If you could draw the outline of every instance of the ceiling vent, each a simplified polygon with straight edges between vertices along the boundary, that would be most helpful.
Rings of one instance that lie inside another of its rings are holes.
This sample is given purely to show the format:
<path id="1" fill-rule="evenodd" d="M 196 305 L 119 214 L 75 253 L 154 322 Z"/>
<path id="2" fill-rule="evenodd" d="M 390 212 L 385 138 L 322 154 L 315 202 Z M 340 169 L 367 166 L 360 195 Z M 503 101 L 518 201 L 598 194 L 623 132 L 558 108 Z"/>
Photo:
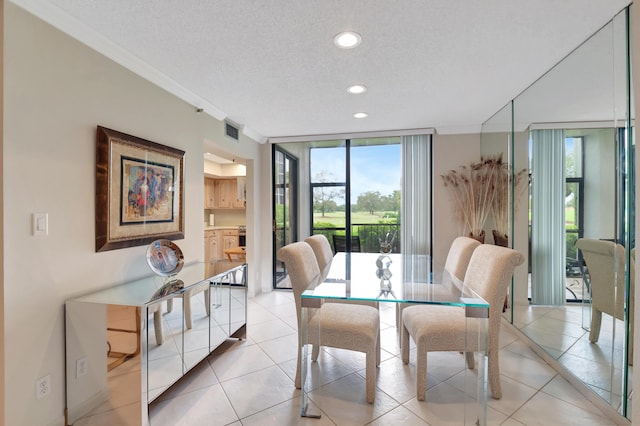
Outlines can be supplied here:
<path id="1" fill-rule="evenodd" d="M 239 141 L 239 126 L 226 120 L 225 119 L 224 125 L 225 123 L 225 135 L 230 138 L 236 141 Z"/>

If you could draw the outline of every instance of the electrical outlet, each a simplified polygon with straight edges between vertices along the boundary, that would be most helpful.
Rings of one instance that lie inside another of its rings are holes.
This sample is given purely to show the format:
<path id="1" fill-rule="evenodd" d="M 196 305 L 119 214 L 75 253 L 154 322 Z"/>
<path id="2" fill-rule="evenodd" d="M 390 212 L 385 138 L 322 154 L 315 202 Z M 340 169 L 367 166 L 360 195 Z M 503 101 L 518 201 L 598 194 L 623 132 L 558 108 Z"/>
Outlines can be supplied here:
<path id="1" fill-rule="evenodd" d="M 79 378 L 85 375 L 88 371 L 88 361 L 87 357 L 82 357 L 84 358 L 79 358 L 76 362 L 76 378 Z"/>
<path id="2" fill-rule="evenodd" d="M 35 384 L 36 395 L 37 401 L 49 395 L 51 391 L 51 379 L 50 375 L 47 375 L 38 379 Z"/>

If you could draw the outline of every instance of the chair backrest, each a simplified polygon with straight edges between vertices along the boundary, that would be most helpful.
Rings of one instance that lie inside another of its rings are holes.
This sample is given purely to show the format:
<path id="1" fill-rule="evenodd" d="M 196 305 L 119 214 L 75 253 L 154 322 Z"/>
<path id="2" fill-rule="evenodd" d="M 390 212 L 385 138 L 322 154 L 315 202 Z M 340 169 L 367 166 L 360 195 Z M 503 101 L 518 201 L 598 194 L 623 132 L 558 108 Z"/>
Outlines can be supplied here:
<path id="1" fill-rule="evenodd" d="M 323 282 L 326 278 L 329 272 L 333 258 L 333 254 L 330 243 L 324 234 L 319 234 L 307 237 L 304 241 L 311 246 L 315 255 L 321 275 L 319 281 L 319 282 Z"/>
<path id="2" fill-rule="evenodd" d="M 445 270 L 447 271 L 457 279 L 463 281 L 472 255 L 475 249 L 482 244 L 478 240 L 464 236 L 460 236 L 455 239 L 451 245 L 445 263 Z"/>
<path id="3" fill-rule="evenodd" d="M 513 275 L 515 268 L 524 262 L 524 256 L 519 252 L 510 248 L 487 244 L 482 244 L 473 251 L 465 276 L 464 286 L 470 288 L 490 304 L 489 315 L 490 336 L 499 329 L 505 297 Z"/>
<path id="4" fill-rule="evenodd" d="M 339 252 L 346 252 L 346 236 L 332 234 L 334 248 L 336 253 Z M 361 250 L 360 241 L 359 236 L 351 236 L 351 252 L 360 252 Z"/>
<path id="5" fill-rule="evenodd" d="M 620 319 L 624 319 L 624 307 L 625 293 L 624 289 L 625 267 L 625 250 L 623 246 L 614 242 L 595 239 L 581 238 L 576 241 L 576 247 L 581 250 L 589 273 L 591 288 L 591 297 L 594 308 Z M 634 279 L 635 260 L 631 263 L 632 283 Z"/>
<path id="6" fill-rule="evenodd" d="M 285 263 L 289 278 L 291 283 L 295 301 L 298 320 L 298 325 L 300 325 L 301 307 L 301 295 L 307 288 L 315 288 L 320 276 L 320 272 L 314 252 L 310 245 L 305 242 L 295 242 L 285 246 L 278 250 L 277 254 L 277 258 Z"/>

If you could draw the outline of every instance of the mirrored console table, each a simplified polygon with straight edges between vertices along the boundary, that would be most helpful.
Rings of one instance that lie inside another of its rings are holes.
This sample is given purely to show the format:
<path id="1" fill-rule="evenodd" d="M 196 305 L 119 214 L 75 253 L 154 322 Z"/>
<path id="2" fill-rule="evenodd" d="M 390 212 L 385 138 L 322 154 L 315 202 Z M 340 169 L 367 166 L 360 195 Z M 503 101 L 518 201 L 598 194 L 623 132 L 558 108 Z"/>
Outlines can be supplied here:
<path id="1" fill-rule="evenodd" d="M 178 274 L 170 278 L 151 276 L 68 300 L 65 304 L 66 327 L 66 373 L 67 425 L 104 424 L 149 425 L 148 405 L 229 338 L 241 338 L 246 335 L 247 289 L 247 264 L 242 265 L 210 277 L 206 271 L 211 270 L 206 263 L 194 263 L 185 266 Z"/>

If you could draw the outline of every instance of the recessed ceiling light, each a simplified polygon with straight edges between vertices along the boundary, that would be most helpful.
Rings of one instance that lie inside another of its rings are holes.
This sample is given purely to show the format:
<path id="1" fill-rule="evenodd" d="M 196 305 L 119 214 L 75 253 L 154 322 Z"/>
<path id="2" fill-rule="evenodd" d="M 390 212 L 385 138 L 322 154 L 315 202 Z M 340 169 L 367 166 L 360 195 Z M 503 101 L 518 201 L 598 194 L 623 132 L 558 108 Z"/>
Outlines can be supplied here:
<path id="1" fill-rule="evenodd" d="M 362 85 L 351 85 L 353 86 L 349 86 L 347 89 L 348 92 L 354 94 L 359 94 L 363 93 L 367 90 L 366 86 Z"/>
<path id="2" fill-rule="evenodd" d="M 361 37 L 358 33 L 352 32 L 343 32 L 338 34 L 334 38 L 334 43 L 337 47 L 345 49 L 353 48 L 357 46 L 361 43 Z"/>
<path id="3" fill-rule="evenodd" d="M 358 112 L 353 115 L 355 119 L 356 118 L 359 119 L 368 117 L 368 114 L 365 112 Z"/>

